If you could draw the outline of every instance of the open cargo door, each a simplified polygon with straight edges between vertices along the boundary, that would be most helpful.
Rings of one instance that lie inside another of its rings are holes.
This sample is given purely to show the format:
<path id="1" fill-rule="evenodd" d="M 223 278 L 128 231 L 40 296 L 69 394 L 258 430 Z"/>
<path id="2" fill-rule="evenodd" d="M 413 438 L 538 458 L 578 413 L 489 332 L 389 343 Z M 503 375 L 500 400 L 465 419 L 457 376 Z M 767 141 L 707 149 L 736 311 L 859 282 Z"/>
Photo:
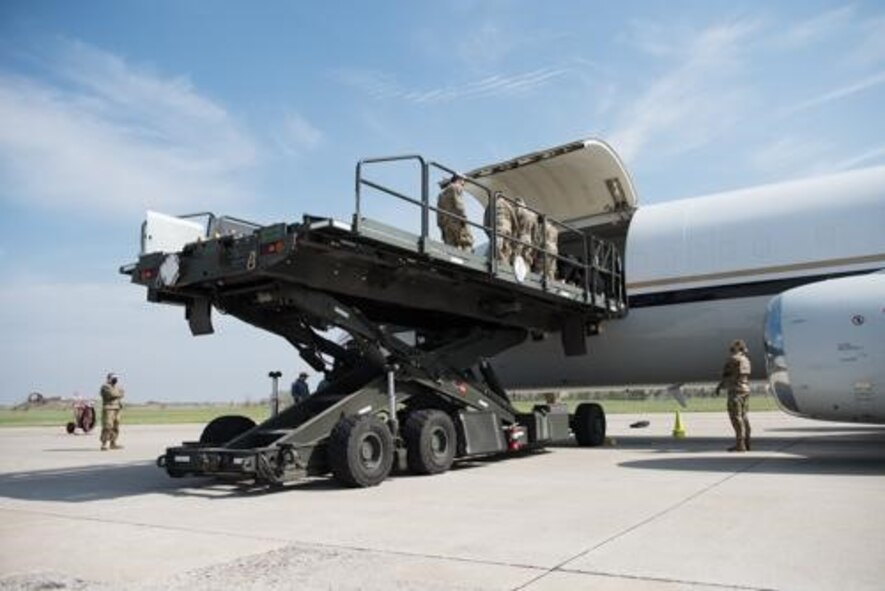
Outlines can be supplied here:
<path id="1" fill-rule="evenodd" d="M 614 223 L 619 224 L 629 221 L 636 206 L 637 199 L 631 179 L 621 160 L 610 146 L 599 140 L 587 139 L 532 153 L 470 171 L 466 175 L 476 180 L 493 191 L 499 191 L 513 198 L 522 196 L 529 205 L 577 228 L 586 228 Z M 484 205 L 487 198 L 485 193 L 468 185 L 467 190 Z"/>

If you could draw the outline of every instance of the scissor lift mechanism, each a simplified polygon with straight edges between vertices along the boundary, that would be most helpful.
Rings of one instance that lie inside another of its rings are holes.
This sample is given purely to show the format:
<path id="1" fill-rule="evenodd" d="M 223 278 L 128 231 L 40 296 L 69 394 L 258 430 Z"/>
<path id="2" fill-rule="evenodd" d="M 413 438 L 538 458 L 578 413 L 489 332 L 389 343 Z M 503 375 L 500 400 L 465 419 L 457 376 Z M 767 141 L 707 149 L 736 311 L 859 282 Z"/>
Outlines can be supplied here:
<path id="1" fill-rule="evenodd" d="M 530 414 L 516 411 L 487 359 L 526 340 L 559 332 L 567 356 L 585 353 L 585 336 L 597 332 L 600 322 L 626 314 L 623 282 L 614 247 L 580 232 L 584 256 L 567 258 L 538 249 L 545 266 L 556 259 L 570 266 L 578 282 L 566 283 L 497 262 L 492 251 L 482 256 L 450 247 L 430 237 L 429 170 L 453 171 L 415 156 L 363 160 L 357 167 L 357 211 L 350 225 L 333 219 L 305 216 L 301 223 L 253 226 L 231 218 L 210 218 L 205 238 L 185 244 L 180 251 L 147 253 L 120 271 L 147 288 L 149 301 L 183 305 L 193 335 L 212 333 L 211 308 L 285 337 L 311 367 L 327 373 L 327 383 L 310 398 L 257 425 L 244 417 L 221 417 L 208 424 L 200 440 L 169 448 L 157 461 L 171 476 L 208 475 L 249 479 L 272 485 L 329 472 L 351 486 L 370 486 L 381 482 L 395 466 L 421 473 L 443 472 L 456 459 L 519 450 L 569 438 L 571 428 L 582 445 L 600 445 L 605 436 L 605 418 L 599 405 L 583 404 L 570 416 L 564 406 L 538 406 Z M 399 198 L 421 209 L 421 235 L 412 234 L 362 216 L 361 203 L 365 187 Z M 419 162 L 421 177 L 421 199 L 411 199 L 363 177 L 367 165 L 403 160 Z M 344 345 L 327 337 L 333 327 L 350 337 Z M 489 228 L 478 225 L 495 242 L 494 217 Z M 554 223 L 574 233 L 571 228 L 542 216 L 542 223 Z M 489 203 L 508 197 L 489 194 Z"/>

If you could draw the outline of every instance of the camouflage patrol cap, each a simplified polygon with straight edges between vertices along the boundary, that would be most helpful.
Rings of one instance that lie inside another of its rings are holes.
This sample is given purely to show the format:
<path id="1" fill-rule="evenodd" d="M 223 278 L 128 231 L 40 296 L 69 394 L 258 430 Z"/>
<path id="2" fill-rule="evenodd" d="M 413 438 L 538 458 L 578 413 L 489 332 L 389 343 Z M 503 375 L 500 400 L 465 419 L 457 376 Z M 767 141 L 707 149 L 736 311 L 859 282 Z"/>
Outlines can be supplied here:
<path id="1" fill-rule="evenodd" d="M 744 352 L 744 353 L 748 352 L 748 348 L 745 342 L 741 339 L 735 339 L 730 346 L 730 350 L 733 352 Z"/>
<path id="2" fill-rule="evenodd" d="M 109 372 L 106 377 L 106 380 L 109 382 L 118 378 L 117 374 L 113 372 Z"/>

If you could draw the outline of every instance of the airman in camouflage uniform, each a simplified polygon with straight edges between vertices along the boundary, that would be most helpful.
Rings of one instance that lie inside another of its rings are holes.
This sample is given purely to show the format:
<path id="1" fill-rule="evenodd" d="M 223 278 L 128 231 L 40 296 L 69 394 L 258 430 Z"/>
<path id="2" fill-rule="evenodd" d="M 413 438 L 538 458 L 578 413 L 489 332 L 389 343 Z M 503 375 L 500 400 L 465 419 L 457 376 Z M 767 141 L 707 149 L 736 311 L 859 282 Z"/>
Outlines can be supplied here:
<path id="1" fill-rule="evenodd" d="M 101 450 L 106 451 L 110 445 L 110 449 L 119 449 L 123 447 L 117 444 L 117 440 L 119 435 L 120 415 L 122 406 L 121 400 L 124 396 L 124 389 L 117 387 L 118 377 L 113 373 L 109 373 L 106 378 L 106 382 L 101 386 L 100 393 L 102 400 L 102 429 L 100 437 L 101 443 Z"/>
<path id="2" fill-rule="evenodd" d="M 514 244 L 514 251 L 513 256 L 521 255 L 530 269 L 534 260 L 535 249 L 532 246 L 535 240 L 535 236 L 537 232 L 537 214 L 525 206 L 525 202 L 520 196 L 516 200 L 515 214 L 517 225 L 516 237 L 520 242 Z"/>
<path id="3" fill-rule="evenodd" d="M 501 195 L 497 195 L 494 199 L 495 215 L 495 230 L 497 235 L 495 249 L 497 260 L 501 262 L 511 263 L 513 254 L 513 243 L 511 239 L 517 226 L 517 218 L 513 207 L 509 201 Z M 484 220 L 484 224 L 487 228 L 491 226 L 491 204 L 485 209 Z"/>
<path id="4" fill-rule="evenodd" d="M 455 174 L 445 185 L 438 197 L 437 206 L 437 223 L 444 243 L 465 250 L 471 249 L 473 245 L 473 237 L 465 221 L 459 218 L 467 218 L 463 198 L 464 178 Z M 446 215 L 442 212 L 450 213 L 460 217 L 458 218 Z"/>
<path id="5" fill-rule="evenodd" d="M 538 223 L 535 239 L 535 243 L 541 248 L 548 252 L 547 254 L 539 253 L 541 255 L 535 258 L 534 270 L 542 273 L 544 262 L 546 258 L 546 279 L 551 282 L 556 276 L 557 266 L 558 244 L 559 229 L 549 220 L 544 220 L 544 224 Z"/>
<path id="6" fill-rule="evenodd" d="M 747 355 L 748 351 L 746 344 L 743 340 L 739 339 L 732 342 L 730 346 L 730 355 L 724 366 L 722 373 L 722 379 L 716 389 L 717 395 L 724 387 L 727 391 L 727 405 L 729 417 L 735 431 L 736 443 L 729 451 L 741 452 L 750 451 L 750 440 L 751 428 L 747 417 L 749 394 L 749 376 L 751 372 L 751 365 Z"/>

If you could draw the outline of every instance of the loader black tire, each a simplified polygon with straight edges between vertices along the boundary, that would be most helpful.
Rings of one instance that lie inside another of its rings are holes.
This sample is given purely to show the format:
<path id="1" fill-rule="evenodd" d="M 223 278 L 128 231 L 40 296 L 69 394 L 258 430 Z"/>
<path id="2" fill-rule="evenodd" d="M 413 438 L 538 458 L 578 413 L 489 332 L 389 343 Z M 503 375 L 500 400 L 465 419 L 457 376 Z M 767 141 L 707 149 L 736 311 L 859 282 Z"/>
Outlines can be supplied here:
<path id="1" fill-rule="evenodd" d="M 446 471 L 451 467 L 457 446 L 457 437 L 455 427 L 451 418 L 443 411 L 432 409 L 426 409 L 411 413 L 406 420 L 403 430 L 403 437 L 405 441 L 407 453 L 407 461 L 410 471 L 419 474 L 438 474 Z"/>
<path id="2" fill-rule="evenodd" d="M 573 429 L 578 445 L 588 447 L 595 447 L 603 445 L 605 441 L 606 429 L 606 421 L 605 414 L 601 406 L 596 403 L 581 403 L 576 409 L 573 420 Z"/>
<path id="3" fill-rule="evenodd" d="M 237 415 L 226 415 L 214 419 L 207 424 L 202 433 L 200 439 L 200 443 L 213 446 L 225 444 L 245 432 L 255 427 L 256 423 L 249 417 Z"/>
<path id="4" fill-rule="evenodd" d="M 394 442 L 389 428 L 381 419 L 373 415 L 343 417 L 335 426 L 329 438 L 327 450 L 329 466 L 334 477 L 344 485 L 352 487 L 367 487 L 376 486 L 388 476 L 393 466 L 394 454 Z"/>

